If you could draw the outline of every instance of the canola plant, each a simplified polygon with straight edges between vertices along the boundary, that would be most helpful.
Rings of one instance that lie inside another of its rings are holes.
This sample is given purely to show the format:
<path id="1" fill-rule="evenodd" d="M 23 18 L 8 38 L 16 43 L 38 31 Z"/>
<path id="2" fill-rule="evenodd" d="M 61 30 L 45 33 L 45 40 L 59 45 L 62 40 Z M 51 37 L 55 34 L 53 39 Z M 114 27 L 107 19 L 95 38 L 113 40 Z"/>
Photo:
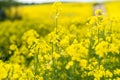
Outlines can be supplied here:
<path id="1" fill-rule="evenodd" d="M 92 3 L 88 4 L 84 3 L 85 4 L 79 3 L 66 3 L 56 2 L 52 5 L 46 5 L 28 6 L 24 6 L 22 15 L 26 17 L 21 21 L 13 21 L 15 22 L 8 21 L 0 22 L 0 78 L 2 80 L 120 80 L 120 27 L 119 29 L 120 22 L 120 18 L 116 17 L 111 17 L 110 15 L 118 16 L 111 13 L 114 12 L 109 10 L 111 5 L 117 5 L 110 3 L 106 4 L 108 12 L 108 16 L 104 16 L 102 10 L 98 10 L 95 12 L 96 16 L 92 16 L 93 5 Z M 51 11 L 47 9 L 51 6 Z M 31 15 L 36 13 L 36 15 Z M 113 9 L 116 10 L 118 9 Z"/>

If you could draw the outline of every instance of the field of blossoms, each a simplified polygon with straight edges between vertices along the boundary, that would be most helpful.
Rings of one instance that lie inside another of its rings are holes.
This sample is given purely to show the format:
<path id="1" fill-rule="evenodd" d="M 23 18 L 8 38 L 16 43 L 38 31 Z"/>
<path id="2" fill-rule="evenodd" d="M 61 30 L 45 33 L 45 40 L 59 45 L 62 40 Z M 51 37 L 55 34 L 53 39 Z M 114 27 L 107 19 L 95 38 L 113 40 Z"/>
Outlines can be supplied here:
<path id="1" fill-rule="evenodd" d="M 0 22 L 0 80 L 120 80 L 120 2 L 103 3 L 106 9 L 106 16 L 101 9 L 94 11 L 93 13 L 94 3 L 67 3 L 55 2 L 52 4 L 46 4 L 26 6 L 19 6 L 19 13 L 22 17 L 22 20 L 18 20 L 12 21 L 7 20 L 3 22 Z M 14 14 L 14 6 L 12 10 Z M 96 14 L 93 16 L 94 12 Z"/>

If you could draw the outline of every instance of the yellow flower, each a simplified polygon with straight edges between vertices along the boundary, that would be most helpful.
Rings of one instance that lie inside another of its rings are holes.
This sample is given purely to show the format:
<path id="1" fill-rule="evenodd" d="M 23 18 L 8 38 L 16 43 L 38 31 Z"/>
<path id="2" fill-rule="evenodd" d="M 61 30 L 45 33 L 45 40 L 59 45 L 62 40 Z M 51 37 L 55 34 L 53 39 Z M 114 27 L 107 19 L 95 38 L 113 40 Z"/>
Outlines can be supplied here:
<path id="1" fill-rule="evenodd" d="M 87 60 L 83 59 L 81 60 L 80 61 L 80 65 L 83 69 L 84 68 L 87 66 Z"/>
<path id="2" fill-rule="evenodd" d="M 104 57 L 104 55 L 108 53 L 109 50 L 108 43 L 109 42 L 103 41 L 101 42 L 96 46 L 95 51 L 96 49 L 96 54 L 100 56 L 100 57 Z"/>
<path id="3" fill-rule="evenodd" d="M 68 63 L 65 68 L 68 70 L 72 65 L 73 67 L 74 62 L 73 64 L 73 61 L 72 61 L 68 62 Z"/>
<path id="4" fill-rule="evenodd" d="M 54 2 L 52 8 L 53 6 L 53 10 L 56 16 L 57 17 L 60 13 L 62 9 L 62 7 L 61 9 L 62 3 L 60 2 Z"/>
<path id="5" fill-rule="evenodd" d="M 48 54 L 43 56 L 45 59 L 46 60 L 48 61 L 51 60 L 51 55 Z M 41 55 L 41 57 L 42 57 L 42 56 Z"/>
<path id="6" fill-rule="evenodd" d="M 60 56 L 61 55 L 55 52 L 53 52 L 53 57 L 56 59 L 58 59 Z"/>
<path id="7" fill-rule="evenodd" d="M 91 24 L 91 25 L 96 23 L 97 22 L 97 18 L 98 17 L 94 16 L 90 18 L 89 24 Z"/>
<path id="8" fill-rule="evenodd" d="M 113 75 L 108 69 L 105 73 L 105 76 L 108 77 L 112 77 Z"/>
<path id="9" fill-rule="evenodd" d="M 15 44 L 11 44 L 13 45 L 10 45 L 10 50 L 14 50 L 13 51 L 17 49 L 17 46 Z"/>
<path id="10" fill-rule="evenodd" d="M 120 75 L 120 69 L 116 69 L 115 71 L 114 69 L 114 74 L 116 75 Z"/>
<path id="11" fill-rule="evenodd" d="M 16 43 L 14 42 L 17 40 L 16 35 L 12 35 L 10 38 L 10 42 L 12 43 Z"/>
<path id="12" fill-rule="evenodd" d="M 2 66 L 0 66 L 0 78 L 1 80 L 7 77 L 7 73 L 6 69 Z"/>
<path id="13" fill-rule="evenodd" d="M 41 77 L 37 75 L 36 77 L 35 75 L 35 79 L 38 80 L 43 80 L 43 77 Z"/>
<path id="14" fill-rule="evenodd" d="M 69 37 L 67 35 L 65 38 L 60 41 L 60 46 L 65 47 L 69 45 Z"/>
<path id="15" fill-rule="evenodd" d="M 115 44 L 111 43 L 113 44 L 110 44 L 110 47 L 109 52 L 115 53 L 119 54 L 119 46 Z"/>
<path id="16" fill-rule="evenodd" d="M 102 15 L 102 11 L 103 10 L 99 9 L 95 11 L 95 15 Z"/>

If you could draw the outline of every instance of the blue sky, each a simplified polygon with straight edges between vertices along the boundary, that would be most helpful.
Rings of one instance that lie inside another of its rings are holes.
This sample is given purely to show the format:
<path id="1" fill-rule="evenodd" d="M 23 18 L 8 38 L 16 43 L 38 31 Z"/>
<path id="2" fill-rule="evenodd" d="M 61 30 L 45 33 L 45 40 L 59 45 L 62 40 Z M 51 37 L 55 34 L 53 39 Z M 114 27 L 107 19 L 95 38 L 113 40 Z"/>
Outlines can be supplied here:
<path id="1" fill-rule="evenodd" d="M 95 1 L 99 1 L 100 2 L 105 0 L 19 0 L 17 1 L 28 3 L 33 3 L 31 2 L 38 3 L 48 2 L 59 1 L 73 1 L 78 2 L 76 1 L 80 2 L 78 1 L 86 2 Z"/>

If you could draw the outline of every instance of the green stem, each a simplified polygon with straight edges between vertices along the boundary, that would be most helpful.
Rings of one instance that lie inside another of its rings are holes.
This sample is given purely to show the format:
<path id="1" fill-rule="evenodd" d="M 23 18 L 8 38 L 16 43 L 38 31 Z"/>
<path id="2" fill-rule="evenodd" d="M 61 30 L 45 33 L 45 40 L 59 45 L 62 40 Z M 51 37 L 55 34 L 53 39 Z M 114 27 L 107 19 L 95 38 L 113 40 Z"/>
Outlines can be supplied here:
<path id="1" fill-rule="evenodd" d="M 55 23 L 56 33 L 57 35 L 57 31 L 58 23 L 58 17 L 56 12 L 55 19 Z"/>

